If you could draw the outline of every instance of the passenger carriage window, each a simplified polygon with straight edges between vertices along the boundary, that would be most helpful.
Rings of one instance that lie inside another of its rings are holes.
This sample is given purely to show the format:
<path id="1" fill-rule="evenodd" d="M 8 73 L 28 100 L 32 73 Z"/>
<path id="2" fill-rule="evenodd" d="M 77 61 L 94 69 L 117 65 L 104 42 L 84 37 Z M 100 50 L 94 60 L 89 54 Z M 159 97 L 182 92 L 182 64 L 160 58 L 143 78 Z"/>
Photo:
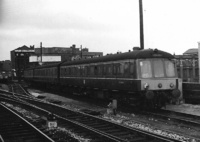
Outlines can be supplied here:
<path id="1" fill-rule="evenodd" d="M 62 67 L 60 72 L 63 78 L 64 75 L 64 68 L 63 69 Z"/>
<path id="2" fill-rule="evenodd" d="M 71 71 L 70 74 L 73 75 L 74 75 L 74 67 L 70 67 Z"/>
<path id="3" fill-rule="evenodd" d="M 154 60 L 153 62 L 154 72 L 154 76 L 157 77 L 164 77 L 164 69 L 162 60 Z"/>
<path id="4" fill-rule="evenodd" d="M 54 69 L 52 67 L 51 71 L 52 69 L 52 76 L 54 76 Z"/>
<path id="5" fill-rule="evenodd" d="M 63 76 L 66 76 L 67 74 L 67 68 L 63 68 Z"/>
<path id="6" fill-rule="evenodd" d="M 130 72 L 129 71 L 129 62 L 125 62 L 127 63 L 124 63 L 124 72 L 125 76 L 129 76 Z"/>
<path id="7" fill-rule="evenodd" d="M 175 70 L 174 63 L 170 61 L 164 61 L 166 70 L 166 73 L 167 77 L 174 77 L 175 75 Z"/>
<path id="8" fill-rule="evenodd" d="M 54 72 L 55 72 L 53 67 L 52 70 L 52 76 L 54 76 Z"/>
<path id="9" fill-rule="evenodd" d="M 85 73 L 85 66 L 82 66 L 82 74 L 84 77 Z"/>
<path id="10" fill-rule="evenodd" d="M 66 76 L 70 75 L 70 69 L 71 68 L 67 67 L 65 68 L 64 69 L 64 76 Z"/>
<path id="11" fill-rule="evenodd" d="M 64 78 L 65 74 L 65 68 L 62 68 L 62 75 Z"/>
<path id="12" fill-rule="evenodd" d="M 94 75 L 94 66 L 90 66 L 90 71 L 89 75 Z"/>
<path id="13" fill-rule="evenodd" d="M 74 67 L 73 66 L 71 72 L 72 70 L 72 75 L 75 75 L 76 73 L 76 68 Z"/>
<path id="14" fill-rule="evenodd" d="M 147 61 L 143 60 L 145 61 L 140 61 L 139 64 L 141 73 L 141 77 L 144 78 L 151 78 L 152 76 L 152 72 L 151 63 L 148 59 Z"/>
<path id="15" fill-rule="evenodd" d="M 106 75 L 107 71 L 106 70 L 107 68 L 105 64 L 104 63 L 102 67 L 103 71 L 103 75 Z"/>
<path id="16" fill-rule="evenodd" d="M 133 75 L 134 73 L 134 63 L 130 62 L 130 74 Z"/>
<path id="17" fill-rule="evenodd" d="M 77 74 L 78 70 L 77 72 L 77 67 L 74 67 L 74 75 L 78 75 Z"/>
<path id="18" fill-rule="evenodd" d="M 98 70 L 97 66 L 94 66 L 94 75 L 98 75 Z"/>
<path id="19" fill-rule="evenodd" d="M 124 73 L 124 63 L 120 63 L 120 72 L 119 72 L 122 76 Z"/>
<path id="20" fill-rule="evenodd" d="M 74 75 L 74 67 L 70 67 L 70 75 Z"/>
<path id="21" fill-rule="evenodd" d="M 85 72 L 87 76 L 88 75 L 90 74 L 89 66 L 87 66 L 85 71 L 87 72 Z"/>
<path id="22" fill-rule="evenodd" d="M 78 66 L 77 67 L 77 75 L 80 76 L 80 68 L 82 67 Z"/>
<path id="23" fill-rule="evenodd" d="M 120 64 L 116 64 L 116 73 L 117 75 L 120 74 Z"/>
<path id="24" fill-rule="evenodd" d="M 76 75 L 79 75 L 79 66 L 76 66 Z"/>
<path id="25" fill-rule="evenodd" d="M 58 75 L 57 74 L 57 69 L 55 67 L 55 75 L 54 76 Z"/>
<path id="26" fill-rule="evenodd" d="M 97 74 L 102 75 L 103 75 L 103 64 L 102 64 L 98 66 L 98 71 L 99 73 Z"/>
<path id="27" fill-rule="evenodd" d="M 117 75 L 117 64 L 114 64 L 113 67 L 113 74 L 116 75 Z"/>
<path id="28" fill-rule="evenodd" d="M 71 71 L 72 73 L 71 68 L 72 67 L 68 67 L 68 73 L 69 71 L 68 75 L 71 75 Z"/>
<path id="29" fill-rule="evenodd" d="M 112 75 L 112 64 L 108 64 L 110 65 L 107 65 L 107 75 Z"/>
<path id="30" fill-rule="evenodd" d="M 97 68 L 97 75 L 102 75 L 101 72 L 101 65 L 98 65 Z"/>
<path id="31" fill-rule="evenodd" d="M 86 66 L 85 71 L 85 72 L 86 77 L 89 73 L 89 68 L 90 67 Z"/>
<path id="32" fill-rule="evenodd" d="M 85 77 L 87 74 L 87 67 L 85 65 L 83 68 L 83 73 Z"/>
<path id="33" fill-rule="evenodd" d="M 82 70 L 83 72 L 82 67 L 81 65 L 79 70 L 81 77 L 82 75 Z"/>

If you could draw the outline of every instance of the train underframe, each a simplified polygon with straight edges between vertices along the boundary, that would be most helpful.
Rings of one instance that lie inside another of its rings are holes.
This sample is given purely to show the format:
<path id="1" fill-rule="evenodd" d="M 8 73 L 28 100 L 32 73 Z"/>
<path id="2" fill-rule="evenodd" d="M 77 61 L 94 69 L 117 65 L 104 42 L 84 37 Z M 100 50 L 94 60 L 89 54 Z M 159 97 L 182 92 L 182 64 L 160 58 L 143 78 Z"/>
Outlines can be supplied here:
<path id="1" fill-rule="evenodd" d="M 165 108 L 167 103 L 168 104 L 175 103 L 178 99 L 180 95 L 176 94 L 174 94 L 173 90 L 153 91 L 143 91 L 129 92 L 125 90 L 121 91 L 122 90 L 112 90 L 95 88 L 83 87 L 78 86 L 74 86 L 68 85 L 67 87 L 65 86 L 61 86 L 61 90 L 65 91 L 63 92 L 68 92 L 75 95 L 87 96 L 92 98 L 96 98 L 102 100 L 102 101 L 105 100 L 115 99 L 121 104 L 126 104 L 144 109 L 159 109 L 163 107 Z M 175 93 L 177 91 L 176 89 Z"/>
<path id="2" fill-rule="evenodd" d="M 124 90 L 111 90 L 105 89 L 93 88 L 69 85 L 65 84 L 66 85 L 55 84 L 41 83 L 43 82 L 37 83 L 39 82 L 33 82 L 30 84 L 37 84 L 37 86 L 53 90 L 57 90 L 59 91 L 66 92 L 66 94 L 71 94 L 76 95 L 85 96 L 98 99 L 101 101 L 106 101 L 111 99 L 115 99 L 117 100 L 119 104 L 125 104 L 137 107 L 143 109 L 159 109 L 163 107 L 166 107 L 166 104 L 168 104 L 176 102 L 179 96 L 180 95 L 174 94 L 173 90 L 152 91 L 151 90 L 139 91 L 131 92 Z"/>

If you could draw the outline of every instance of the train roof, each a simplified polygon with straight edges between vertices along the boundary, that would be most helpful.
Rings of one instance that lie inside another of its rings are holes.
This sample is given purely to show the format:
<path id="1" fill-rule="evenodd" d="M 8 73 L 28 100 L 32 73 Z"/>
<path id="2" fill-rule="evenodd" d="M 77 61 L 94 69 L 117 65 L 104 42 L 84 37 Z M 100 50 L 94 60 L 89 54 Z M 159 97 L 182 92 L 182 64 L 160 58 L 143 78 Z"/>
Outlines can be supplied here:
<path id="1" fill-rule="evenodd" d="M 26 69 L 27 70 L 38 69 L 47 68 L 56 67 L 61 63 L 56 63 L 54 64 L 44 65 L 30 68 Z"/>
<path id="2" fill-rule="evenodd" d="M 165 58 L 172 59 L 175 57 L 171 54 L 157 49 L 145 49 L 143 50 L 138 50 L 130 52 L 122 53 L 119 54 L 109 55 L 98 57 L 86 59 L 82 59 L 78 60 L 70 61 L 67 62 L 67 61 L 61 63 L 61 67 L 63 65 L 71 65 L 91 63 L 105 62 L 112 61 L 122 60 L 131 59 L 138 59 L 155 58 Z"/>

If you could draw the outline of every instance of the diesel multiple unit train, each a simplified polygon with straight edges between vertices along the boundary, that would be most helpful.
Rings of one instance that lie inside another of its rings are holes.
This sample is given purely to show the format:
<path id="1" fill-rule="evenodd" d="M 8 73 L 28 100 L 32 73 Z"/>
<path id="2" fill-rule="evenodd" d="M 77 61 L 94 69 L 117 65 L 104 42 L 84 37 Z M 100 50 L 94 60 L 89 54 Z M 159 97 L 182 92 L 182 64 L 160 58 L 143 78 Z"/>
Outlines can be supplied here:
<path id="1" fill-rule="evenodd" d="M 118 101 L 145 106 L 148 107 L 159 108 L 163 106 L 167 101 L 177 99 L 181 96 L 181 89 L 182 81 L 177 77 L 177 73 L 175 65 L 173 61 L 174 56 L 166 52 L 155 49 L 146 49 L 144 50 L 138 50 L 125 53 L 122 53 L 93 58 L 85 59 L 81 59 L 70 61 L 62 62 L 58 64 L 42 66 L 33 68 L 25 69 L 24 76 L 25 80 L 37 84 L 50 85 L 54 86 L 58 86 L 67 90 L 73 88 L 74 92 L 84 95 L 89 95 L 101 99 L 116 98 Z"/>

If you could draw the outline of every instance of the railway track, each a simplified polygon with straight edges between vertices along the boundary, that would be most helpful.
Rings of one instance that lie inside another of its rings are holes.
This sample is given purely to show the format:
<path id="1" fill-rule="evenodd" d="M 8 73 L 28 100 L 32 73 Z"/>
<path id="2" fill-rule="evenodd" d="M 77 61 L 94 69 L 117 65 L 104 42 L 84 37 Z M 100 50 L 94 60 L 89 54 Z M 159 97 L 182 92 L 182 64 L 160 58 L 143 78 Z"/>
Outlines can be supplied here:
<path id="1" fill-rule="evenodd" d="M 183 115 L 182 113 L 182 117 L 179 117 L 174 114 L 177 112 L 168 112 L 168 114 L 165 110 L 165 114 L 163 111 L 162 115 L 160 112 L 153 112 L 155 113 L 151 112 L 151 113 L 149 112 L 144 115 L 149 115 L 147 116 L 149 117 L 153 117 L 157 119 L 163 119 L 164 121 L 169 122 L 168 120 L 170 119 L 171 120 L 170 123 L 173 121 L 175 126 L 181 127 L 185 127 L 183 128 L 188 127 L 190 129 L 194 129 L 198 131 L 197 129 L 200 129 L 198 128 L 199 126 L 199 121 L 198 123 L 199 116 L 198 118 L 197 116 L 195 120 L 193 115 L 192 117 L 188 115 L 187 119 L 183 117 L 184 113 Z M 93 127 L 94 126 L 89 126 L 87 123 L 87 120 L 91 120 L 88 123 L 89 123 L 94 120 L 92 120 L 86 117 L 87 118 L 83 118 L 79 116 L 74 116 L 70 114 L 67 117 L 68 119 L 75 120 L 79 123 L 86 123 L 83 125 L 88 125 L 89 127 Z M 83 122 L 79 121 L 82 120 L 83 120 Z M 76 119 L 74 118 L 79 118 L 77 119 Z M 30 95 L 25 95 L 28 96 Z M 29 98 L 28 100 L 30 101 Z M 65 117 L 67 116 L 62 116 Z M 71 118 L 69 117 L 72 116 Z M 80 119 L 81 120 L 77 120 L 79 119 Z M 144 112 L 142 113 L 144 114 Z M 94 127 L 95 129 L 95 126 Z"/>
<path id="2" fill-rule="evenodd" d="M 181 128 L 188 129 L 196 131 L 200 131 L 200 116 L 199 116 L 183 113 L 173 111 L 165 110 L 158 110 L 155 112 L 156 111 L 141 112 L 141 114 L 146 115 L 149 117 L 156 119 L 160 121 L 165 121 L 165 122 L 173 124 L 173 125 L 178 127 Z M 194 136 L 198 138 L 199 140 L 200 138 L 200 136 L 194 134 Z"/>
<path id="3" fill-rule="evenodd" d="M 29 122 L 33 124 L 36 127 L 44 132 L 45 134 L 50 135 L 55 142 L 61 142 L 62 139 L 64 139 L 63 142 L 66 141 L 77 141 L 77 142 L 81 139 L 86 139 L 85 141 L 89 140 L 97 142 L 105 141 L 114 142 L 119 142 L 120 140 L 116 138 L 111 137 L 103 134 L 88 127 L 68 120 L 61 117 L 57 116 L 57 120 L 59 123 L 59 128 L 50 130 L 46 127 L 46 123 L 50 112 L 43 109 L 38 108 L 37 106 L 31 105 L 22 101 L 22 102 L 17 99 L 15 98 L 17 97 L 12 98 L 12 97 L 1 96 L 0 98 L 1 102 L 9 106 L 13 106 L 10 108 L 17 110 L 22 110 L 22 115 L 31 114 L 27 116 Z M 30 117 L 34 115 L 32 114 L 40 116 L 36 120 L 35 119 Z"/>
<path id="4" fill-rule="evenodd" d="M 106 141 L 115 142 L 119 142 L 119 140 L 108 136 L 98 132 L 92 129 L 77 123 L 75 123 L 72 121 L 70 121 L 61 117 L 57 116 L 57 121 L 59 122 L 58 126 L 59 125 L 58 129 L 54 128 L 55 129 L 50 130 L 47 128 L 46 127 L 46 122 L 48 118 L 48 115 L 50 112 L 39 108 L 35 106 L 27 104 L 28 103 L 24 104 L 24 102 L 19 102 L 18 100 L 14 99 L 15 100 L 1 97 L 0 100 L 5 104 L 9 106 L 13 106 L 11 108 L 19 110 L 22 110 L 22 113 L 29 113 L 28 120 L 35 126 L 40 129 L 45 133 L 54 139 L 54 141 L 59 142 L 60 142 L 60 139 L 65 139 L 63 142 L 67 140 L 68 141 L 80 141 L 76 138 L 80 139 L 80 137 L 85 137 L 81 139 L 85 139 L 97 142 Z M 35 118 L 29 118 L 34 114 L 38 114 L 36 115 L 41 116 L 35 120 L 33 119 Z M 69 134 L 64 134 L 67 133 Z"/>
<path id="5" fill-rule="evenodd" d="M 0 140 L 4 142 L 11 142 L 15 140 L 16 141 L 23 142 L 27 141 L 32 142 L 40 142 L 38 141 L 45 142 L 55 142 L 52 139 L 43 133 L 38 129 L 19 115 L 12 111 L 12 110 L 5 106 L 0 103 L 0 113 L 1 111 L 0 120 L 0 132 L 1 138 Z"/>
<path id="6" fill-rule="evenodd" d="M 9 91 L 14 93 L 22 95 L 31 97 L 31 96 L 20 84 L 14 83 L 13 84 L 9 84 Z"/>
<path id="7" fill-rule="evenodd" d="M 103 136 L 108 138 L 113 141 L 141 141 L 162 142 L 169 142 L 180 141 L 178 140 L 177 140 L 158 135 L 143 131 L 137 129 L 131 128 L 107 121 L 98 117 L 79 112 L 72 111 L 54 104 L 51 104 L 33 99 L 28 99 L 23 97 L 19 97 L 29 103 L 33 105 L 37 106 L 50 112 L 56 115 L 57 118 L 59 118 L 58 122 L 63 126 L 67 125 L 64 123 L 67 123 L 60 120 L 61 118 L 79 125 L 94 131 L 98 134 L 96 137 Z M 83 132 L 84 131 L 80 132 L 83 133 Z"/>

